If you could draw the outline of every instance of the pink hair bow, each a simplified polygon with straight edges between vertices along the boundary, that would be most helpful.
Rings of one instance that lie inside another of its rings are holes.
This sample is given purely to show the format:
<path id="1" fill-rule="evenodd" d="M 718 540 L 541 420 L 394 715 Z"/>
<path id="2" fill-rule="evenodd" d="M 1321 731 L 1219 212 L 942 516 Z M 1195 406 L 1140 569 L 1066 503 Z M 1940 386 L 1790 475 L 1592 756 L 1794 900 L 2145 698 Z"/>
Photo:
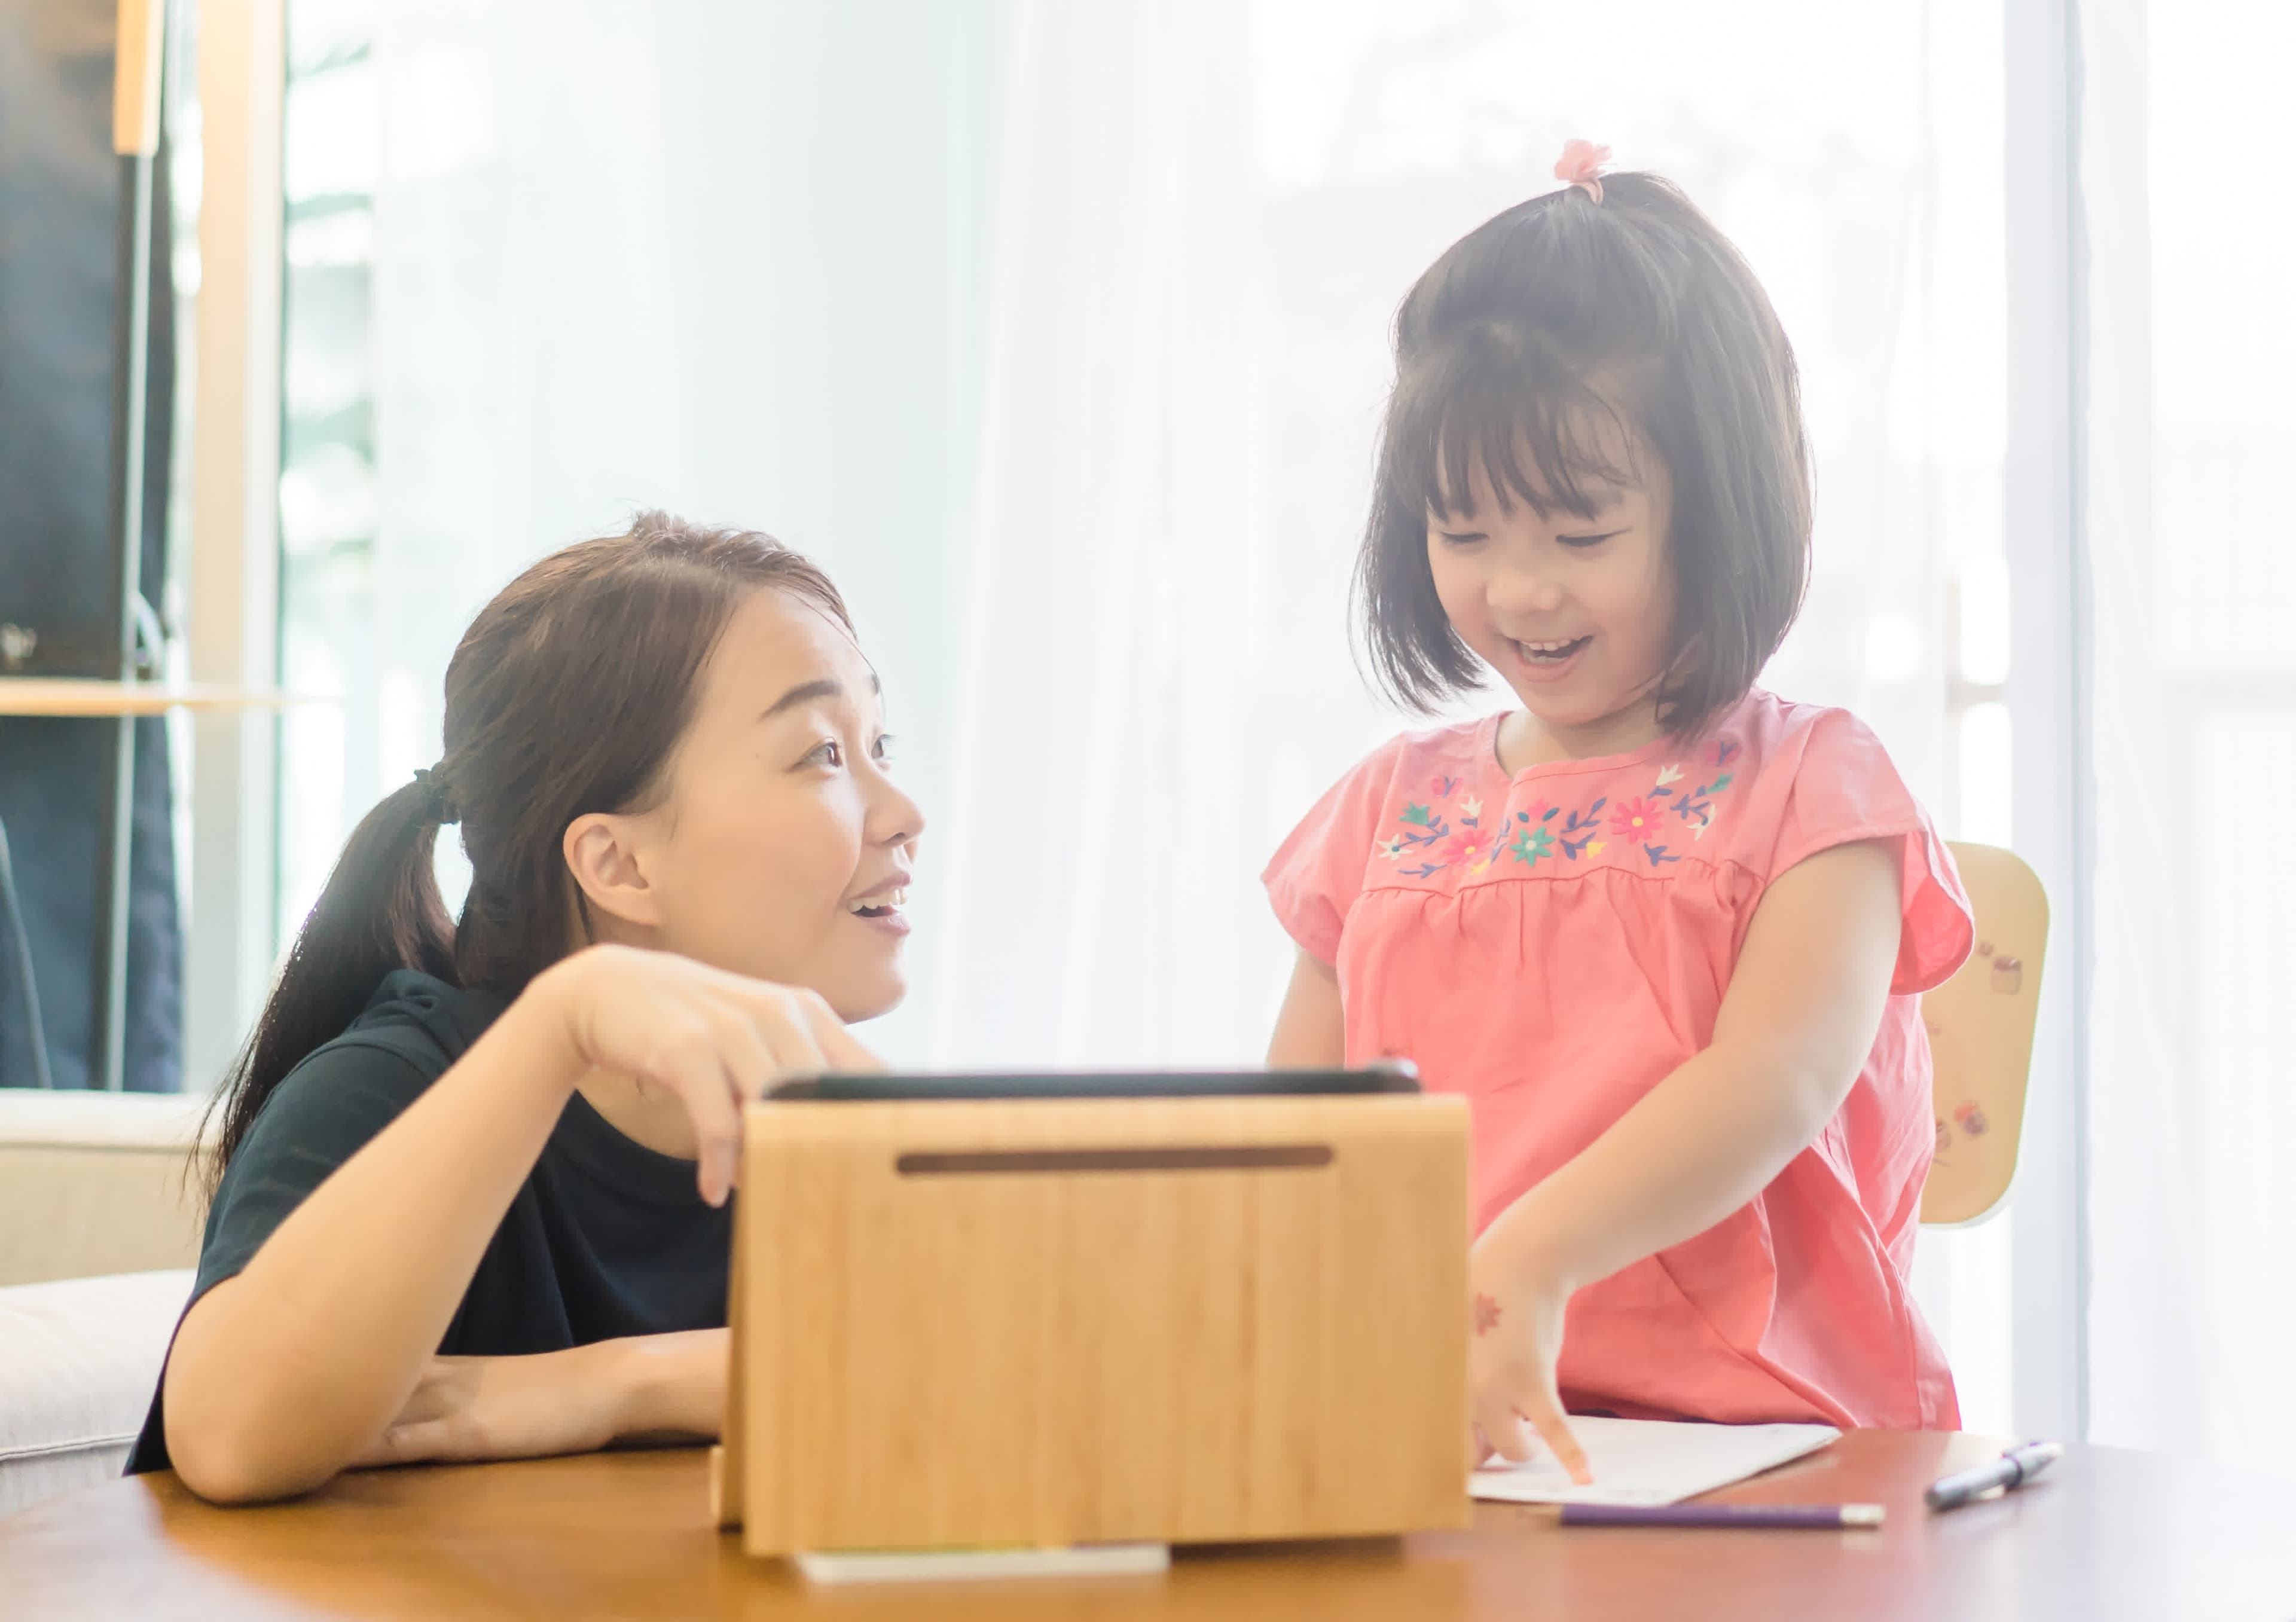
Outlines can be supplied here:
<path id="1" fill-rule="evenodd" d="M 1603 201 L 1602 169 L 1610 162 L 1611 148 L 1575 137 L 1568 142 L 1554 169 L 1554 176 L 1570 185 L 1584 189 L 1593 201 L 1599 204 Z"/>

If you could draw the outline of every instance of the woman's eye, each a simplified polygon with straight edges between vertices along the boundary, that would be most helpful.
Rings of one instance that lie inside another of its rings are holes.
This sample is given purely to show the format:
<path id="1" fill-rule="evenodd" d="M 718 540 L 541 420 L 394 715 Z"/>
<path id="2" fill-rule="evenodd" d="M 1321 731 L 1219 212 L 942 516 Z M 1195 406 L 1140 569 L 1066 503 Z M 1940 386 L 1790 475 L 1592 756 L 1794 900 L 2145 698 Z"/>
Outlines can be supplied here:
<path id="1" fill-rule="evenodd" d="M 1571 535 L 1556 537 L 1557 545 L 1574 550 L 1592 549 L 1620 533 L 1615 531 L 1591 535 Z"/>
<path id="2" fill-rule="evenodd" d="M 841 745 L 834 741 L 824 741 L 806 756 L 802 764 L 835 768 L 844 764 Z"/>
<path id="3" fill-rule="evenodd" d="M 873 747 L 873 758 L 879 765 L 890 765 L 896 759 L 894 740 L 890 734 L 878 738 Z"/>
<path id="4" fill-rule="evenodd" d="M 1483 532 L 1460 532 L 1439 531 L 1439 538 L 1446 547 L 1453 549 L 1467 549 L 1478 545 L 1487 538 Z"/>

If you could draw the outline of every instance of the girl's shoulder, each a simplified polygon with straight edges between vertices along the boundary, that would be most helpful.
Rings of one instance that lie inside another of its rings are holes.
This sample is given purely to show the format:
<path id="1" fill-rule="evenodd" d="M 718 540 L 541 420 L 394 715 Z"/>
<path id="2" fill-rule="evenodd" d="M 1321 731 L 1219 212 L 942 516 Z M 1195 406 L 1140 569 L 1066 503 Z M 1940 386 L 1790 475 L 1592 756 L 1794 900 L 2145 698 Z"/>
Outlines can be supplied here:
<path id="1" fill-rule="evenodd" d="M 1496 771 L 1495 737 L 1501 717 L 1494 716 L 1411 730 L 1390 738 L 1368 752 L 1332 785 L 1296 826 L 1290 846 L 1339 842 L 1351 849 L 1365 843 L 1391 805 L 1444 802 L 1464 792 L 1472 793 Z"/>
<path id="2" fill-rule="evenodd" d="M 1514 775 L 1603 785 L 1638 779 L 1652 770 L 1743 784 L 1758 774 L 1800 775 L 1807 770 L 1853 779 L 1865 773 L 1897 773 L 1879 736 L 1849 709 L 1791 700 L 1756 687 L 1697 736 L 1667 738 L 1614 756 L 1547 763 Z M 1369 751 L 1333 785 L 1333 795 L 1428 796 L 1445 800 L 1462 791 L 1480 791 L 1509 776 L 1497 762 L 1496 738 L 1504 713 L 1400 733 Z"/>
<path id="3" fill-rule="evenodd" d="M 1853 758 L 1869 750 L 1887 758 L 1877 734 L 1852 711 L 1841 708 L 1788 699 L 1758 687 L 1727 712 L 1712 730 L 1712 736 L 1728 739 L 1753 761 L 1784 758 L 1799 763 L 1816 750 L 1821 761 L 1845 750 Z"/>
<path id="4" fill-rule="evenodd" d="M 1261 878 L 1281 922 L 1301 946 L 1325 963 L 1332 962 L 1345 916 L 1367 881 L 1375 833 L 1398 805 L 1409 815 L 1431 815 L 1423 807 L 1446 803 L 1484 773 L 1496 770 L 1492 749 L 1498 717 L 1408 731 L 1385 741 L 1356 763 L 1311 806 L 1273 856 Z"/>
<path id="5" fill-rule="evenodd" d="M 1660 881 L 1723 868 L 1747 870 L 1764 881 L 1824 845 L 1858 838 L 1928 832 L 1928 820 L 1871 729 L 1847 710 L 1792 701 L 1758 688 L 1695 737 L 1669 736 L 1615 755 L 1540 763 L 1509 775 L 1494 753 L 1497 719 L 1398 737 L 1357 768 L 1346 802 L 1327 807 L 1319 831 L 1370 859 L 1362 881 L 1370 888 L 1451 889 L 1510 881 L 1567 878 L 1613 868 Z"/>
<path id="6" fill-rule="evenodd" d="M 1396 735 L 1373 749 L 1341 777 L 1341 785 L 1374 782 L 1385 789 L 1424 776 L 1433 781 L 1447 777 L 1464 781 L 1496 768 L 1495 738 L 1502 716 L 1494 714 L 1463 721 L 1408 730 Z"/>
<path id="7" fill-rule="evenodd" d="M 1791 815 L 1799 822 L 1854 823 L 1880 818 L 1906 830 L 1927 818 L 1881 736 L 1852 711 L 1841 708 L 1788 700 L 1758 688 L 1725 717 L 1705 745 L 1714 753 L 1729 757 L 1747 791 L 1743 799 L 1761 802 L 1778 816 Z"/>

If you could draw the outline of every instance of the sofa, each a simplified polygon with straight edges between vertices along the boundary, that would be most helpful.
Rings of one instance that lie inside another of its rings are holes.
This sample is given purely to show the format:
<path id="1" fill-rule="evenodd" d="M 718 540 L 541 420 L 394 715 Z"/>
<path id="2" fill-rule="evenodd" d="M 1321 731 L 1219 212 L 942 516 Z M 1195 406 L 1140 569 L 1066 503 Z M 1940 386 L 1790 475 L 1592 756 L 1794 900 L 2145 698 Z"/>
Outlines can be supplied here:
<path id="1" fill-rule="evenodd" d="M 170 1335 L 189 1293 L 204 1212 L 192 1152 L 205 1098 L 0 1088 L 0 1514 L 118 1476 L 144 1416 Z"/>

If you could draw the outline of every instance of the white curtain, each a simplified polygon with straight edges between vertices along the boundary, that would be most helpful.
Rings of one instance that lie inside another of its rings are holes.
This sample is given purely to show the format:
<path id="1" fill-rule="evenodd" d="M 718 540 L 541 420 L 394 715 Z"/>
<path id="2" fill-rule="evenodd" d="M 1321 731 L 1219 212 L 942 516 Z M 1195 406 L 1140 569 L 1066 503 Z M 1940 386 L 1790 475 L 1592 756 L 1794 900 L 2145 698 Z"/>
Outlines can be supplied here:
<path id="1" fill-rule="evenodd" d="M 353 820 L 439 751 L 439 684 L 450 650 L 480 604 L 546 550 L 615 528 L 641 504 L 769 530 L 816 554 L 843 587 L 886 685 L 904 772 L 935 811 L 947 802 L 958 595 L 980 407 L 1002 11 L 971 0 L 858 0 L 832 6 L 725 0 L 636 7 L 612 0 L 291 0 L 286 171 L 288 283 L 282 641 L 287 685 L 342 699 L 290 714 L 282 759 L 282 935 L 297 927 Z M 897 1058 L 922 1049 L 929 964 L 915 1004 L 872 1033 Z"/>
<path id="2" fill-rule="evenodd" d="M 2088 1077 L 2091 1435 L 2097 1440 L 2193 1452 L 2284 1470 L 2296 1443 L 2296 1292 L 2288 1288 L 2296 1196 L 2283 1151 L 2296 1132 L 2284 1014 L 2296 961 L 2296 885 L 2274 835 L 2296 777 L 2296 642 L 2287 628 L 2296 550 L 2278 474 L 2296 454 L 2296 327 L 2284 274 L 2296 232 L 2276 198 L 2292 157 L 2280 79 L 2296 44 L 2289 10 L 2208 0 L 2154 10 L 2143 0 L 2083 0 L 2080 205 L 2086 225 L 2085 520 L 2090 616 L 2090 804 Z"/>
<path id="3" fill-rule="evenodd" d="M 897 1062 L 1154 1064 L 1251 1061 L 1262 1050 L 1291 954 L 1257 887 L 1263 860 L 1324 785 L 1406 720 L 1373 700 L 1351 656 L 1346 590 L 1388 370 L 1388 322 L 1411 280 L 1467 228 L 1540 189 L 1565 138 L 1585 135 L 1682 182 L 1751 256 L 1798 345 L 1819 474 L 1817 569 L 1808 613 L 1769 677 L 1789 695 L 1852 706 L 1875 725 L 1951 832 L 2005 840 L 2009 822 L 2002 549 L 2002 0 L 1652 2 L 1631 13 L 1538 0 L 1392 5 L 1382 0 L 870 0 L 828 7 L 724 0 L 641 9 L 594 0 L 295 0 L 290 108 L 286 679 L 346 701 L 291 719 L 283 762 L 283 923 L 291 928 L 357 812 L 436 752 L 439 675 L 468 613 L 524 561 L 644 502 L 773 529 L 817 553 L 851 595 L 928 815 L 911 1005 L 869 1033 Z M 1956 1361 L 1972 1422 L 2008 1423 L 2006 1227 L 1925 1239 L 1920 1285 Z"/>
<path id="4" fill-rule="evenodd" d="M 1775 0 L 1721 11 L 1689 1 L 1642 7 L 1627 51 L 1617 16 L 1551 3 L 1410 7 L 1326 0 L 1020 0 L 1011 26 L 981 447 L 963 613 L 952 789 L 931 865 L 941 910 L 931 946 L 931 1059 L 946 1064 L 1251 1062 L 1262 1052 L 1291 956 L 1255 876 L 1294 818 L 1369 745 L 1411 722 L 1374 701 L 1351 659 L 1346 591 L 1389 367 L 1388 323 L 1409 282 L 1459 234 L 1551 179 L 1564 139 L 1584 134 L 1682 182 L 1748 251 L 1801 355 L 1819 480 L 1817 569 L 1808 611 L 1768 679 L 1790 695 L 1851 705 L 1875 725 L 1950 831 L 2007 842 L 2006 586 L 2002 558 L 2001 18 L 1997 0 L 1931 0 L 1865 7 Z M 1973 1422 L 2010 1422 L 2006 1226 L 1928 1237 L 1920 1285 L 1956 1356 Z"/>
<path id="5" fill-rule="evenodd" d="M 932 1053 L 944 1062 L 1114 1064 L 1246 1059 L 1271 1002 L 1271 943 L 1251 905 L 1257 859 L 1275 831 L 1269 774 L 1283 769 L 1287 718 L 1271 691 L 1267 599 L 1273 578 L 1260 376 L 1264 223 L 1250 210 L 1248 33 L 1221 0 L 1177 0 L 1170 5 L 1022 4 L 1012 37 L 979 501 L 964 589 L 953 793 L 935 865 L 941 891 Z M 1330 697 L 1343 710 L 1363 707 L 1344 685 Z"/>

